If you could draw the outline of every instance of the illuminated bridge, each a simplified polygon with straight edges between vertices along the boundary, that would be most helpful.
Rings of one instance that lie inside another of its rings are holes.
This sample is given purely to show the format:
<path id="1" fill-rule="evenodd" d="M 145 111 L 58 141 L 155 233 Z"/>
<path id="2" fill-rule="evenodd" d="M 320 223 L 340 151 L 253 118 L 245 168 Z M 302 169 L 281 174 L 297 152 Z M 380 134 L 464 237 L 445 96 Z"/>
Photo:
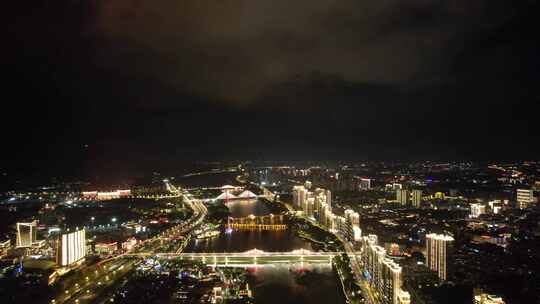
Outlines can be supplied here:
<path id="1" fill-rule="evenodd" d="M 150 257 L 152 256 L 160 258 L 173 259 L 183 259 L 195 261 L 199 261 L 208 265 L 237 267 L 275 265 L 304 264 L 327 264 L 331 263 L 333 257 L 340 254 L 339 252 L 315 252 L 304 249 L 300 249 L 287 252 L 267 252 L 253 248 L 252 250 L 244 252 L 212 253 L 158 253 L 152 254 L 148 253 L 132 254 L 127 254 L 124 256 L 133 257 Z"/>
<path id="2" fill-rule="evenodd" d="M 247 217 L 239 218 L 235 218 L 229 217 L 228 219 L 227 228 L 241 230 L 283 230 L 287 229 L 287 225 L 285 224 L 283 215 L 275 215 L 272 214 L 264 216 L 257 216 L 251 215 Z"/>

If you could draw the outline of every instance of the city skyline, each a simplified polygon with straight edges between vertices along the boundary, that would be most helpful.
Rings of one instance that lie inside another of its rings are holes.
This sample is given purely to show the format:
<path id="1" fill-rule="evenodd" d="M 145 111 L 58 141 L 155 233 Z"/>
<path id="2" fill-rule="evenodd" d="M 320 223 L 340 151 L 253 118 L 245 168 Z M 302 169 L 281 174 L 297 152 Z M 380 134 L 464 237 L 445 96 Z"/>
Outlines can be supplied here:
<path id="1" fill-rule="evenodd" d="M 105 300 L 123 303 L 156 302 L 156 298 L 189 299 L 210 303 L 234 300 L 243 303 L 263 302 L 283 293 L 294 303 L 406 304 L 423 302 L 433 304 L 476 302 L 485 304 L 522 303 L 539 299 L 535 284 L 538 272 L 537 257 L 540 179 L 537 172 L 540 162 L 494 163 L 490 164 L 421 162 L 417 163 L 362 163 L 350 166 L 306 163 L 214 162 L 196 165 L 181 173 L 166 176 L 154 171 L 136 182 L 118 187 L 112 184 L 105 187 L 91 181 L 58 181 L 47 186 L 34 186 L 28 182 L 0 194 L 0 217 L 7 219 L 0 224 L 0 254 L 3 272 L 12 275 L 0 277 L 0 295 L 17 302 L 28 303 L 31 294 L 13 292 L 22 288 L 41 294 L 38 303 L 96 303 Z M 155 289 L 137 285 L 140 279 L 150 286 L 158 282 L 168 287 Z M 296 284 L 302 284 L 301 299 L 294 299 Z M 238 274 L 232 286 L 227 277 Z M 213 277 L 212 289 L 208 290 L 208 280 Z"/>
<path id="2" fill-rule="evenodd" d="M 539 128 L 540 36 L 537 32 L 540 1 L 476 0 L 431 1 L 427 0 L 275 0 L 271 1 L 159 0 L 17 0 L 5 4 L 2 53 L 2 111 L 0 117 L 0 303 L 43 304 L 137 304 L 142 303 L 271 304 L 513 304 L 540 303 L 540 136 Z"/>

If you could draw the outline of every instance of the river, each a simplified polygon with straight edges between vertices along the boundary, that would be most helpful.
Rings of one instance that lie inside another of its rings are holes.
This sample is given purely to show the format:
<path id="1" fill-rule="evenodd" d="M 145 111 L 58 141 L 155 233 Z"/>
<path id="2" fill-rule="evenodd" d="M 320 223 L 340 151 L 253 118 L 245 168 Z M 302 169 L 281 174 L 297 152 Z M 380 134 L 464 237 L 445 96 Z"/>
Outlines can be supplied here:
<path id="1" fill-rule="evenodd" d="M 341 289 L 341 285 L 330 265 L 291 265 L 289 266 L 263 267 L 248 269 L 249 273 L 248 279 L 253 292 L 255 303 L 306 304 L 345 303 L 345 299 Z M 314 250 L 309 242 L 298 237 L 290 230 L 283 231 L 234 231 L 230 234 L 224 233 L 214 238 L 203 240 L 192 240 L 184 252 L 244 252 L 255 248 L 260 250 L 278 252 L 290 251 L 301 248 Z M 227 205 L 233 217 L 244 217 L 250 215 L 266 215 L 270 213 L 265 203 L 259 200 L 237 201 L 228 202 Z"/>

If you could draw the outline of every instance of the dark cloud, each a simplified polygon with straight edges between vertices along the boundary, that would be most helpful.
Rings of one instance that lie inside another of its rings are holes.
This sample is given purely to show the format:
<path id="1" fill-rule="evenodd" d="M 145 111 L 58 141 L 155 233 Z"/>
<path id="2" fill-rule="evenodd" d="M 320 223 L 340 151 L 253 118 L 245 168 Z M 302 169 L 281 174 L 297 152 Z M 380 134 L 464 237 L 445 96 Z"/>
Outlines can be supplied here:
<path id="1" fill-rule="evenodd" d="M 16 1 L 14 9 L 8 9 L 3 65 L 8 80 L 3 98 L 14 108 L 2 120 L 3 139 L 11 144 L 6 159 L 11 166 L 66 167 L 83 162 L 88 164 L 125 162 L 124 169 L 143 159 L 152 164 L 182 158 L 369 158 L 497 158 L 528 157 L 538 152 L 536 125 L 535 112 L 521 110 L 533 107 L 538 99 L 538 36 L 535 32 L 537 1 L 480 0 L 476 1 L 381 0 L 377 1 L 340 0 L 252 1 L 168 0 Z M 96 148 L 81 153 L 80 146 L 86 143 Z M 227 145 L 238 140 L 242 145 Z M 130 157 L 121 157 L 128 150 Z"/>
<path id="2" fill-rule="evenodd" d="M 173 86 L 191 91 L 198 95 L 206 95 L 236 103 L 254 103 L 263 91 L 298 74 L 307 74 L 317 71 L 324 74 L 337 75 L 351 82 L 399 83 L 416 82 L 429 82 L 446 78 L 449 59 L 446 52 L 452 39 L 465 33 L 486 31 L 499 26 L 513 16 L 513 8 L 508 1 L 427 1 L 423 0 L 405 1 L 331 1 L 327 0 L 307 1 L 230 1 L 219 3 L 212 1 L 151 1 L 122 0 L 103 2 L 96 6 L 95 36 L 108 42 L 100 45 L 95 61 L 113 72 L 144 74 Z"/>

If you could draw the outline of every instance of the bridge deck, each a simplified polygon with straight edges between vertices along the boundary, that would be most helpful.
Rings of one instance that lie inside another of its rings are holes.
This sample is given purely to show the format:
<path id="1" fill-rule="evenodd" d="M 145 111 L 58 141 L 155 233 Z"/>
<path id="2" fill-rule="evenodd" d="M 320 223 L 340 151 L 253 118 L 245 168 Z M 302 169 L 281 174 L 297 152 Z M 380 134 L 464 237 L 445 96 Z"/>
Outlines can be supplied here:
<path id="1" fill-rule="evenodd" d="M 301 249 L 288 252 L 268 252 L 255 249 L 245 252 L 217 252 L 213 253 L 205 252 L 193 252 L 171 253 L 142 253 L 126 254 L 126 256 L 148 256 L 171 257 L 179 257 L 196 258 L 200 257 L 211 258 L 217 257 L 240 258 L 252 258 L 281 257 L 331 257 L 342 254 L 342 252 L 317 252 Z"/>

